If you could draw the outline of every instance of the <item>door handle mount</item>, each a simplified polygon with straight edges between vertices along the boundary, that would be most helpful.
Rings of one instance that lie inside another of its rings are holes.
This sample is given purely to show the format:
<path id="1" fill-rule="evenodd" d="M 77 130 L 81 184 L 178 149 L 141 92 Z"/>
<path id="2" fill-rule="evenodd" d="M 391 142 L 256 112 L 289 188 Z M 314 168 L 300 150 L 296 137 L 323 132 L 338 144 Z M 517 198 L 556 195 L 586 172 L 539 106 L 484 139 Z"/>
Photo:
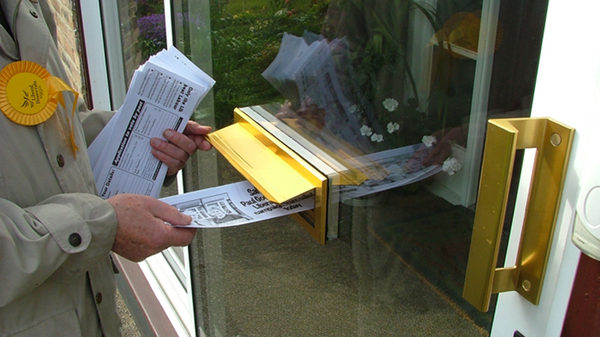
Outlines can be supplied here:
<path id="1" fill-rule="evenodd" d="M 575 130 L 550 118 L 489 119 L 483 158 L 476 212 L 463 293 L 463 297 L 480 311 L 488 311 L 492 294 L 507 291 L 515 291 L 535 305 L 539 303 L 546 268 L 549 255 L 569 157 Z M 515 266 L 496 268 L 506 211 L 516 151 L 529 148 L 537 149 L 520 241 Z"/>

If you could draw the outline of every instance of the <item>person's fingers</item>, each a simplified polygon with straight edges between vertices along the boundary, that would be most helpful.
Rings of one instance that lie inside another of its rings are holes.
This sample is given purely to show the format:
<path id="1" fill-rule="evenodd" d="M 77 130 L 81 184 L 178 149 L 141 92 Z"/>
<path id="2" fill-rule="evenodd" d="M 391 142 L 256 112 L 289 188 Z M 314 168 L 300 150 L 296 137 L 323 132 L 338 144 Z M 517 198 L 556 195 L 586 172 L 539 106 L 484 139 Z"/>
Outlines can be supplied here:
<path id="1" fill-rule="evenodd" d="M 169 247 L 174 246 L 186 246 L 190 244 L 192 240 L 196 233 L 196 228 L 173 227 L 169 226 L 167 230 L 169 237 L 168 239 Z"/>
<path id="2" fill-rule="evenodd" d="M 167 174 L 169 176 L 174 174 L 184 167 L 186 162 L 191 155 L 196 151 L 197 147 L 195 141 L 182 134 L 169 129 L 167 129 L 162 135 L 169 141 L 165 141 L 159 138 L 153 138 L 150 142 L 152 149 L 152 154 L 169 168 Z"/>
<path id="3" fill-rule="evenodd" d="M 211 143 L 203 136 L 193 136 L 194 141 L 196 144 L 198 149 L 202 150 L 203 151 L 207 151 L 211 149 L 212 147 Z"/>
<path id="4" fill-rule="evenodd" d="M 205 139 L 205 135 L 209 133 L 212 129 L 208 126 L 204 126 L 190 120 L 183 134 L 170 129 L 165 130 L 163 134 L 166 140 L 158 138 L 153 138 L 150 142 L 152 149 L 152 154 L 159 160 L 167 165 L 168 169 L 167 176 L 175 174 L 184 167 L 187 160 L 199 149 L 205 151 L 210 150 L 213 146 Z"/>
<path id="5" fill-rule="evenodd" d="M 121 194 L 107 199 L 116 212 L 118 223 L 117 233 L 111 249 L 116 253 L 133 261 L 138 262 L 171 246 L 184 246 L 189 244 L 197 231 L 192 228 L 173 227 L 171 223 L 180 226 L 188 225 L 191 221 L 191 217 L 181 213 L 174 207 L 159 200 L 147 196 L 127 194 Z"/>
<path id="6" fill-rule="evenodd" d="M 183 132 L 184 135 L 193 135 L 204 136 L 211 132 L 212 128 L 209 126 L 202 125 L 197 123 L 197 122 L 192 121 L 188 121 L 186 127 Z"/>
<path id="7" fill-rule="evenodd" d="M 170 129 L 168 129 L 163 132 L 163 135 L 168 142 L 163 142 L 160 146 L 162 147 L 158 149 L 172 155 L 177 158 L 178 155 L 181 155 L 181 151 L 188 155 L 188 157 L 195 153 L 197 149 L 196 142 L 187 135 L 175 131 Z M 174 145 L 174 147 L 168 145 Z"/>
<path id="8" fill-rule="evenodd" d="M 203 151 L 211 150 L 212 146 L 206 139 L 205 136 L 212 131 L 212 127 L 208 126 L 201 125 L 193 121 L 189 121 L 183 133 L 183 134 L 187 136 L 194 141 L 197 148 Z"/>
<path id="9" fill-rule="evenodd" d="M 183 160 L 174 158 L 170 156 L 163 152 L 157 150 L 153 148 L 151 151 L 154 157 L 165 164 L 168 167 L 167 176 L 170 176 L 175 174 L 184 167 L 186 162 L 187 158 Z"/>

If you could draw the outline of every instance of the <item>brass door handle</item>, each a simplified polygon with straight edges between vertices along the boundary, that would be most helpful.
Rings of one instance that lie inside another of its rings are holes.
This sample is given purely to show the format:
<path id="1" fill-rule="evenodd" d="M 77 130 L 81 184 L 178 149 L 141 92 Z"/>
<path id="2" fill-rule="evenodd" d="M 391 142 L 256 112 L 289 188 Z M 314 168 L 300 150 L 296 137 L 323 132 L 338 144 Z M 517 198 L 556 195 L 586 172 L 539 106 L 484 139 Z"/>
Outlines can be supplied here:
<path id="1" fill-rule="evenodd" d="M 568 159 L 575 130 L 549 118 L 517 118 L 489 120 L 483 158 L 478 198 L 464 287 L 463 297 L 481 311 L 488 311 L 491 295 L 495 293 L 515 290 L 533 304 L 539 303 L 548 258 L 565 177 Z M 496 268 L 516 149 L 536 148 L 537 150 L 516 264 L 512 267 Z"/>

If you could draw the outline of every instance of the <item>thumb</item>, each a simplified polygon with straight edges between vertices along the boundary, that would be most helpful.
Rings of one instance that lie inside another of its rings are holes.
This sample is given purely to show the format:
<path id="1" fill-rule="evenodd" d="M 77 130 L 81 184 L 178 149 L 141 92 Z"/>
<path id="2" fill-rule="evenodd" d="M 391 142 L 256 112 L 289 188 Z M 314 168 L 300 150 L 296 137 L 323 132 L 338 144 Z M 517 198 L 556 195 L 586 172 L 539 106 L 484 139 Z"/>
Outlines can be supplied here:
<path id="1" fill-rule="evenodd" d="M 187 215 L 180 212 L 174 207 L 162 201 L 155 199 L 151 198 L 152 200 L 151 202 L 152 204 L 150 209 L 153 216 L 171 224 L 177 226 L 185 226 L 190 224 L 192 219 Z"/>

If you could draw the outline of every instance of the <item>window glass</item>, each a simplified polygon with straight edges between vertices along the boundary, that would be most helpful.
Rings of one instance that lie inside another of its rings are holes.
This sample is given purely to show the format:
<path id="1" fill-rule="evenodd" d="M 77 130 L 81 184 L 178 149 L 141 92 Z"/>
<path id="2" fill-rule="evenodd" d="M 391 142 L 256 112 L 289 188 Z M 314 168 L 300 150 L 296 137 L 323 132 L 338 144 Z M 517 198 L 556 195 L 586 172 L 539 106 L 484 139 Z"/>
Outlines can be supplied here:
<path id="1" fill-rule="evenodd" d="M 216 84 L 193 118 L 218 129 L 232 124 L 233 108 L 260 105 L 270 112 L 273 119 L 286 124 L 307 148 L 315 148 L 347 163 L 364 155 L 368 164 L 382 166 L 384 175 L 366 175 L 360 185 L 340 185 L 330 181 L 331 190 L 362 190 L 360 194 L 329 195 L 329 203 L 338 212 L 335 232 L 320 246 L 291 218 L 279 218 L 251 225 L 199 231 L 191 251 L 196 322 L 207 336 L 361 336 L 365 335 L 488 336 L 494 312 L 481 313 L 461 298 L 469 250 L 486 122 L 488 118 L 529 116 L 548 1 L 516 2 L 464 0 L 455 1 L 275 0 L 173 0 L 173 43 L 216 80 Z M 225 159 L 213 151 L 196 155 L 185 168 L 186 191 L 226 184 L 244 179 Z M 139 31 L 127 38 L 137 48 L 135 56 L 140 62 L 150 44 L 141 32 L 141 14 L 131 6 L 127 15 L 135 18 Z M 365 172 L 365 161 L 351 168 Z"/>

